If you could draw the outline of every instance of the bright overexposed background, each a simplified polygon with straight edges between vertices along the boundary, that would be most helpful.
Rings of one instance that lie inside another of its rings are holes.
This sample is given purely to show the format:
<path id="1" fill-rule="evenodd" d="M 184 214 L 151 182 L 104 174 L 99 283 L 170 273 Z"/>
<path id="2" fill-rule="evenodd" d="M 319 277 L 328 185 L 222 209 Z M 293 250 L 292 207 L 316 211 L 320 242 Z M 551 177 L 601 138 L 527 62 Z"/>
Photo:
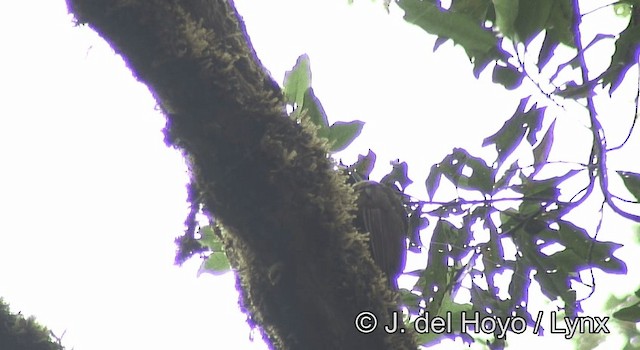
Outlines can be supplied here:
<path id="1" fill-rule="evenodd" d="M 200 262 L 194 259 L 181 267 L 173 266 L 175 236 L 181 234 L 187 210 L 185 184 L 187 180 L 186 168 L 179 152 L 164 145 L 162 131 L 164 120 L 146 86 L 136 81 L 123 62 L 99 36 L 86 27 L 75 27 L 63 1 L 0 2 L 0 241 L 0 296 L 25 315 L 32 315 L 59 335 L 66 331 L 63 343 L 78 350 L 127 349 L 204 349 L 211 348 L 266 349 L 259 338 L 255 341 L 238 308 L 233 275 L 195 277 Z M 446 44 L 439 52 L 432 53 L 434 38 L 401 20 L 402 12 L 393 7 L 388 15 L 379 2 L 358 1 L 350 7 L 346 1 L 236 0 L 258 55 L 278 83 L 302 52 L 310 55 L 314 90 L 332 121 L 360 119 L 367 123 L 362 134 L 341 157 L 348 163 L 372 147 L 379 159 L 373 178 L 389 171 L 388 161 L 396 158 L 409 162 L 414 194 L 425 198 L 423 184 L 429 167 L 457 146 L 476 150 L 478 155 L 490 151 L 480 149 L 483 138 L 495 132 L 512 113 L 522 95 L 496 86 L 485 73 L 480 81 L 473 78 L 470 65 L 462 49 Z M 604 316 L 600 307 L 608 292 L 629 293 L 637 286 L 638 268 L 633 264 L 636 247 L 625 247 L 615 254 L 629 263 L 630 276 L 600 276 L 600 290 L 585 306 L 588 314 Z M 631 224 L 614 218 L 606 222 L 602 236 L 620 242 L 631 242 Z M 630 94 L 620 102 L 620 129 L 628 128 Z M 527 337 L 538 344 L 558 344 L 562 337 Z M 629 153 L 610 160 L 629 170 Z M 579 119 L 570 119 L 563 127 L 579 129 Z"/>

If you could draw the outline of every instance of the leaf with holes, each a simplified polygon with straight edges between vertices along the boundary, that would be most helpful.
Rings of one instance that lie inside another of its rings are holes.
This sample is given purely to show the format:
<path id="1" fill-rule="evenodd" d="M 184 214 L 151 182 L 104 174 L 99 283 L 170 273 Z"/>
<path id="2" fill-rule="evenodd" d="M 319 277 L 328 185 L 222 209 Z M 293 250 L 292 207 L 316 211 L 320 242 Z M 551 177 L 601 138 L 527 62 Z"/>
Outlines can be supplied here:
<path id="1" fill-rule="evenodd" d="M 421 291 L 427 303 L 427 310 L 433 314 L 438 313 L 445 294 L 447 282 L 448 266 L 447 262 L 448 256 L 447 239 L 451 231 L 458 230 L 445 220 L 440 220 L 436 225 L 430 244 L 427 266 L 415 286 L 421 286 Z"/>

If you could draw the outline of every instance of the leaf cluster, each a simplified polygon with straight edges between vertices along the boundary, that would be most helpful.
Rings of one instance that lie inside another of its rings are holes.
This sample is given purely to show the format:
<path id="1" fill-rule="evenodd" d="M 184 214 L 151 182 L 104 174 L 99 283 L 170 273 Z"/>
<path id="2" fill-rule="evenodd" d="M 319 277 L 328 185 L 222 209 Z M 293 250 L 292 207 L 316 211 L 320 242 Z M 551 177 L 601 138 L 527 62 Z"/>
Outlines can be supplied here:
<path id="1" fill-rule="evenodd" d="M 19 313 L 15 314 L 10 311 L 9 305 L 0 298 L 0 349 L 23 350 L 64 350 L 59 337 L 56 342 L 52 339 L 53 335 L 48 329 L 37 322 L 34 317 L 30 317 L 26 318 Z"/>
<path id="2" fill-rule="evenodd" d="M 637 65 L 636 55 L 640 41 L 640 12 L 635 1 L 624 1 L 583 12 L 580 1 L 564 0 L 521 1 L 453 0 L 447 8 L 435 1 L 398 0 L 394 2 L 405 11 L 405 20 L 438 37 L 435 49 L 449 40 L 463 48 L 473 64 L 476 77 L 484 70 L 492 66 L 492 80 L 508 89 L 517 89 L 526 79 L 538 88 L 538 92 L 522 98 L 514 113 L 495 134 L 486 138 L 482 146 L 494 148 L 498 156 L 489 162 L 462 149 L 455 149 L 440 162 L 432 166 L 425 185 L 431 201 L 424 203 L 436 206 L 424 214 L 434 217 L 427 267 L 411 273 L 419 277 L 413 291 L 413 312 L 443 313 L 446 300 L 453 297 L 463 281 L 474 310 L 492 317 L 523 317 L 531 327 L 534 322 L 528 307 L 529 287 L 534 280 L 550 301 L 560 300 L 566 317 L 575 317 L 582 310 L 576 284 L 595 290 L 592 269 L 619 274 L 627 273 L 626 264 L 613 254 L 622 244 L 598 240 L 599 224 L 592 233 L 566 218 L 569 213 L 576 210 L 597 192 L 602 195 L 600 216 L 605 205 L 624 217 L 638 222 L 637 205 L 640 198 L 640 174 L 624 169 L 615 171 L 632 197 L 612 193 L 609 183 L 608 153 L 623 147 L 632 134 L 638 114 L 632 115 L 628 136 L 616 147 L 609 147 L 594 95 L 605 90 L 610 98 L 621 85 L 630 68 Z M 555 131 L 557 116 L 538 104 L 554 105 L 563 109 L 565 104 L 577 104 L 588 118 L 592 137 L 590 157 L 580 164 L 562 160 L 551 162 L 549 158 L 555 139 L 572 137 Z M 604 26 L 589 42 L 583 36 L 583 17 L 613 9 L 616 15 L 628 18 L 628 26 L 617 35 L 606 34 Z M 602 54 L 595 44 L 601 41 L 614 41 L 614 48 L 609 65 L 603 71 L 594 71 L 585 56 Z M 637 321 L 636 304 L 612 315 L 628 321 Z M 458 194 L 437 202 L 438 193 L 443 192 L 443 180 Z M 499 297 L 502 285 L 495 282 L 498 275 L 508 276 L 507 297 Z M 587 183 L 579 192 L 566 195 L 561 190 L 577 183 Z M 494 348 L 504 347 L 504 341 L 497 339 L 489 345 Z M 562 52 L 572 53 L 567 60 L 554 59 Z M 620 203 L 636 204 L 629 209 L 621 207 Z M 578 74 L 559 74 L 576 69 Z M 592 281 L 582 281 L 590 273 Z M 549 171 L 551 164 L 560 166 Z"/>

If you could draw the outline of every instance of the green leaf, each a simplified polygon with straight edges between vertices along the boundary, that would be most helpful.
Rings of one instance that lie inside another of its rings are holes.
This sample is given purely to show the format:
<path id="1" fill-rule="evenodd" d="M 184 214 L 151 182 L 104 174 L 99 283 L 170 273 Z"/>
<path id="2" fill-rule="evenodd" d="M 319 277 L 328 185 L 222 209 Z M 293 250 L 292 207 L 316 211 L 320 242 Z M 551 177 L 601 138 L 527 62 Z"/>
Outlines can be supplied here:
<path id="1" fill-rule="evenodd" d="M 356 120 L 357 121 L 345 122 L 337 122 L 329 127 L 329 133 L 328 138 L 330 146 L 329 149 L 330 152 L 337 152 L 345 149 L 348 145 L 352 143 L 355 138 L 360 135 L 361 132 L 364 125 L 364 122 Z"/>
<path id="2" fill-rule="evenodd" d="M 634 6 L 629 24 L 625 30 L 621 32 L 619 37 L 615 44 L 615 52 L 612 57 L 610 65 L 606 70 L 603 76 L 602 83 L 603 86 L 611 85 L 609 92 L 610 96 L 614 92 L 621 83 L 629 69 L 637 63 L 637 53 L 640 46 L 640 26 L 638 23 L 638 17 L 640 17 L 640 9 L 636 6 Z"/>
<path id="3" fill-rule="evenodd" d="M 311 87 L 311 75 L 309 58 L 305 53 L 304 55 L 299 56 L 293 68 L 289 71 L 285 72 L 285 75 L 283 85 L 284 86 L 283 90 L 285 102 L 294 105 L 300 106 L 303 104 L 305 92 Z"/>
<path id="4" fill-rule="evenodd" d="M 498 191 L 506 188 L 510 186 L 511 179 L 520 171 L 519 165 L 514 161 L 510 166 L 505 172 L 503 176 L 497 181 L 496 181 L 494 185 L 494 189 L 493 193 L 497 193 Z"/>
<path id="5" fill-rule="evenodd" d="M 534 104 L 526 113 L 525 110 L 529 97 L 522 99 L 513 116 L 505 122 L 501 129 L 493 135 L 485 138 L 482 145 L 485 147 L 491 144 L 495 144 L 498 155 L 498 165 L 500 166 L 506 159 L 518 146 L 526 135 L 530 144 L 534 144 L 537 140 L 536 134 L 541 128 L 545 110 L 545 107 L 541 108 L 537 108 L 537 104 Z"/>
<path id="6" fill-rule="evenodd" d="M 314 92 L 313 88 L 309 87 L 304 91 L 303 96 L 303 101 L 301 105 L 302 109 L 305 113 L 305 115 L 314 125 L 318 127 L 316 132 L 319 137 L 327 138 L 328 140 L 330 132 L 327 115 L 320 101 L 316 96 Z"/>
<path id="7" fill-rule="evenodd" d="M 452 39 L 457 44 L 462 45 L 470 58 L 481 57 L 493 50 L 497 43 L 497 39 L 489 29 L 483 27 L 481 22 L 469 15 L 464 13 L 459 13 L 443 10 L 433 2 L 416 0 L 399 0 L 395 3 L 405 11 L 404 19 L 408 22 L 417 25 L 427 32 L 431 34 Z"/>
<path id="8" fill-rule="evenodd" d="M 627 268 L 623 261 L 613 256 L 613 252 L 622 246 L 617 243 L 596 241 L 588 235 L 585 230 L 568 221 L 558 220 L 553 214 L 547 219 L 559 226 L 558 230 L 550 229 L 545 223 L 538 220 L 540 229 L 528 230 L 526 225 L 517 229 L 513 234 L 514 242 L 524 258 L 524 262 L 536 270 L 534 277 L 541 287 L 542 292 L 551 300 L 561 297 L 565 302 L 568 314 L 575 312 L 576 308 L 575 291 L 571 290 L 571 280 L 579 280 L 579 272 L 590 267 L 599 268 L 608 273 L 626 273 Z M 550 255 L 544 254 L 541 250 L 555 243 L 562 245 L 565 249 Z M 528 223 L 537 221 L 529 219 Z M 517 218 L 510 214 L 510 218 Z M 510 226 L 515 227 L 512 222 Z"/>
<path id="9" fill-rule="evenodd" d="M 561 227 L 558 231 L 552 230 L 546 230 L 539 236 L 547 241 L 547 245 L 553 243 L 558 243 L 566 247 L 566 249 L 549 256 L 556 262 L 557 266 L 567 272 L 577 272 L 590 267 L 598 268 L 605 272 L 615 274 L 626 274 L 627 270 L 627 265 L 612 254 L 623 245 L 611 242 L 597 241 L 590 237 L 585 230 L 568 221 L 561 220 L 556 223 Z"/>
<path id="10" fill-rule="evenodd" d="M 494 7 L 496 16 L 496 24 L 500 32 L 505 36 L 514 39 L 515 29 L 514 25 L 518 16 L 519 10 L 520 1 L 508 0 L 493 0 Z"/>
<path id="11" fill-rule="evenodd" d="M 519 3 L 518 15 L 516 20 L 514 21 L 514 25 L 517 35 L 516 42 L 522 42 L 528 45 L 532 39 L 544 30 L 550 16 L 553 5 L 556 0 L 540 0 L 532 1 L 528 0 L 520 1 L 509 1 Z"/>
<path id="12" fill-rule="evenodd" d="M 413 182 L 408 176 L 408 164 L 405 162 L 400 162 L 399 160 L 395 160 L 390 162 L 392 166 L 391 172 L 383 177 L 380 182 L 386 184 L 393 185 L 397 182 L 403 190 Z"/>
<path id="13" fill-rule="evenodd" d="M 485 161 L 480 158 L 472 156 L 465 150 L 460 148 L 455 148 L 451 154 L 446 156 L 439 165 L 439 169 L 443 175 L 453 183 L 457 187 L 469 190 L 477 190 L 484 194 L 488 194 L 492 191 L 494 182 L 495 170 L 488 166 Z M 466 168 L 472 169 L 472 173 L 469 175 L 463 174 Z"/>
<path id="14" fill-rule="evenodd" d="M 521 176 L 522 185 L 513 186 L 512 189 L 522 193 L 525 197 L 536 198 L 540 200 L 545 199 L 551 201 L 557 201 L 560 192 L 558 188 L 559 184 L 581 172 L 581 170 L 575 169 L 567 171 L 564 175 L 541 180 L 532 180 L 529 178 L 522 175 Z"/>
<path id="15" fill-rule="evenodd" d="M 419 203 L 409 214 L 408 227 L 409 237 L 409 246 L 408 250 L 416 253 L 420 253 L 423 246 L 420 236 L 420 231 L 428 226 L 429 222 L 427 218 L 422 216 L 422 211 L 423 205 Z"/>
<path id="16" fill-rule="evenodd" d="M 575 292 L 571 290 L 571 277 L 567 271 L 558 266 L 554 260 L 540 251 L 540 247 L 535 242 L 537 238 L 521 229 L 513 233 L 514 242 L 521 253 L 523 257 L 525 265 L 529 265 L 536 270 L 534 278 L 540 285 L 542 293 L 550 300 L 555 300 L 559 297 L 563 299 L 568 313 L 572 313 L 576 304 Z"/>
<path id="17" fill-rule="evenodd" d="M 376 159 L 376 155 L 373 151 L 369 150 L 367 155 L 358 155 L 358 160 L 353 164 L 347 167 L 347 171 L 355 183 L 361 181 L 369 179 L 370 174 L 373 169 L 375 165 Z"/>
<path id="18" fill-rule="evenodd" d="M 533 321 L 530 314 L 527 312 L 528 298 L 528 291 L 531 281 L 529 277 L 532 270 L 532 268 L 524 263 L 522 258 L 516 254 L 515 257 L 515 261 L 512 278 L 508 288 L 508 292 L 510 296 L 510 311 L 515 311 L 515 316 L 526 318 L 528 323 Z"/>
<path id="19" fill-rule="evenodd" d="M 545 264 L 541 262 L 548 258 L 539 252 L 534 255 L 532 253 L 529 258 L 536 268 L 536 273 L 534 274 L 534 278 L 540 285 L 542 293 L 550 300 L 555 300 L 559 297 L 563 299 L 567 305 L 570 302 L 575 302 L 568 292 L 570 291 L 570 278 L 565 271 L 552 269 L 541 269 Z"/>
<path id="20" fill-rule="evenodd" d="M 499 64 L 496 64 L 493 71 L 492 80 L 494 83 L 498 83 L 504 86 L 506 89 L 511 90 L 515 89 L 520 86 L 522 82 L 524 77 L 524 73 L 519 72 L 517 68 L 511 65 L 503 66 Z"/>
<path id="21" fill-rule="evenodd" d="M 458 13 L 467 15 L 474 19 L 477 23 L 481 24 L 487 21 L 495 22 L 495 12 L 493 9 L 493 5 L 491 0 L 457 0 L 452 2 L 449 11 L 453 13 Z"/>
<path id="22" fill-rule="evenodd" d="M 425 183 L 426 188 L 429 198 L 433 200 L 436 191 L 439 186 L 442 173 L 442 167 L 440 163 L 432 165 Z"/>
<path id="23" fill-rule="evenodd" d="M 555 36 L 557 32 L 549 30 L 545 33 L 545 38 L 544 38 L 542 46 L 539 52 L 537 65 L 539 71 L 543 69 L 553 56 L 554 53 L 559 44 L 559 39 Z"/>
<path id="24" fill-rule="evenodd" d="M 488 194 L 492 192 L 495 175 L 495 169 L 489 167 L 483 159 L 469 155 L 465 159 L 465 165 L 472 169 L 472 174 L 468 177 L 467 186 L 464 186 L 462 180 L 459 184 L 460 187 L 472 190 L 477 190 L 484 194 Z"/>
<path id="25" fill-rule="evenodd" d="M 569 47 L 575 47 L 573 39 L 573 17 L 572 8 L 573 10 L 572 0 L 553 0 L 553 7 L 551 8 L 549 17 L 545 27 L 552 43 L 559 42 Z"/>
<path id="26" fill-rule="evenodd" d="M 451 232 L 458 229 L 448 222 L 443 220 L 439 220 L 434 230 L 430 245 L 428 256 L 427 267 L 415 285 L 421 287 L 421 291 L 427 303 L 426 310 L 433 314 L 437 314 L 440 310 L 441 305 L 445 294 L 447 282 L 447 276 L 449 268 L 447 262 L 448 255 L 447 240 Z"/>
<path id="27" fill-rule="evenodd" d="M 436 316 L 446 319 L 446 315 L 451 315 L 451 329 L 453 334 L 462 337 L 463 342 L 472 343 L 473 339 L 470 334 L 468 334 L 466 328 L 463 332 L 461 313 L 465 311 L 467 315 L 472 312 L 473 306 L 472 304 L 461 304 L 453 302 L 450 294 L 448 293 L 443 299 L 440 311 L 437 315 L 430 314 L 431 319 Z M 452 334 L 445 333 L 441 334 L 433 332 L 419 332 L 418 337 L 418 342 L 424 346 L 428 347 L 436 344 L 443 339 L 450 338 Z"/>
<path id="28" fill-rule="evenodd" d="M 345 149 L 361 132 L 365 122 L 357 121 L 344 122 L 340 121 L 329 126 L 327 115 L 320 101 L 315 94 L 313 88 L 309 87 L 304 93 L 302 108 L 305 117 L 307 118 L 317 127 L 316 132 L 317 136 L 328 140 L 329 144 L 329 151 L 333 153 Z"/>
<path id="29" fill-rule="evenodd" d="M 626 264 L 621 260 L 613 256 L 613 252 L 623 246 L 621 244 L 610 242 L 596 241 L 591 238 L 585 230 L 568 221 L 561 220 L 556 223 L 560 226 L 557 232 L 558 242 L 566 247 L 582 259 L 584 266 L 591 265 L 608 273 L 619 274 L 625 274 L 627 270 Z"/>
<path id="30" fill-rule="evenodd" d="M 201 244 L 208 247 L 212 251 L 222 251 L 223 244 L 219 237 L 215 233 L 213 226 L 205 226 L 200 228 L 199 232 L 200 236 L 199 240 Z"/>
<path id="31" fill-rule="evenodd" d="M 201 237 L 199 240 L 203 245 L 207 246 L 211 250 L 211 254 L 205 258 L 198 271 L 198 275 L 205 273 L 210 273 L 215 275 L 219 275 L 230 271 L 230 264 L 224 250 L 223 243 L 220 238 L 215 232 L 213 227 L 209 226 L 204 226 L 199 231 Z"/>
<path id="32" fill-rule="evenodd" d="M 587 267 L 585 259 L 579 256 L 572 250 L 567 249 L 562 251 L 555 253 L 549 256 L 554 262 L 558 267 L 568 274 L 576 274 L 580 271 Z"/>
<path id="33" fill-rule="evenodd" d="M 294 105 L 295 108 L 293 116 L 298 117 L 306 117 L 317 127 L 316 132 L 318 137 L 329 139 L 329 152 L 335 152 L 345 149 L 360 133 L 364 124 L 362 121 L 341 122 L 337 122 L 329 126 L 326 113 L 319 99 L 317 98 L 311 85 L 311 75 L 309 57 L 305 54 L 298 57 L 295 67 L 285 73 L 283 93 L 284 93 L 285 102 Z"/>
<path id="34" fill-rule="evenodd" d="M 485 216 L 478 213 L 483 209 L 480 207 L 476 207 L 470 215 L 466 215 L 462 218 L 463 222 L 462 228 L 459 230 L 451 231 L 451 236 L 448 241 L 451 248 L 450 256 L 454 261 L 454 267 L 459 268 L 461 264 L 467 264 L 463 260 L 463 258 L 473 251 L 476 247 L 470 244 L 470 243 L 474 236 L 472 230 L 469 228 L 478 220 L 482 220 Z"/>
<path id="35" fill-rule="evenodd" d="M 636 323 L 640 321 L 640 302 L 625 308 L 619 310 L 613 313 L 613 317 L 623 321 L 632 322 Z"/>
<path id="36" fill-rule="evenodd" d="M 550 151 L 553 144 L 554 139 L 555 119 L 549 127 L 546 132 L 541 142 L 533 149 L 534 161 L 534 171 L 533 175 L 537 174 L 547 162 Z"/>
<path id="37" fill-rule="evenodd" d="M 636 199 L 636 201 L 640 201 L 640 174 L 632 172 L 624 171 L 617 171 L 618 174 L 622 179 L 627 189 Z"/>
<path id="38" fill-rule="evenodd" d="M 574 80 L 567 83 L 564 89 L 559 88 L 554 91 L 555 95 L 568 99 L 578 100 L 578 99 L 591 97 L 595 95 L 594 88 L 598 83 L 598 79 L 593 79 L 595 80 L 589 81 L 585 84 L 577 84 Z"/>
<path id="39" fill-rule="evenodd" d="M 488 289 L 494 295 L 498 293 L 497 289 L 494 282 L 494 276 L 504 270 L 505 263 L 504 256 L 504 251 L 501 240 L 496 231 L 495 227 L 491 224 L 492 227 L 489 228 L 489 242 L 486 243 L 486 248 L 482 250 L 482 260 L 484 268 L 484 271 L 487 283 Z"/>
<path id="40" fill-rule="evenodd" d="M 479 54 L 473 57 L 472 58 L 473 67 L 472 71 L 475 78 L 478 79 L 480 75 L 488 65 L 492 62 L 508 62 L 512 57 L 512 55 L 503 50 L 502 47 L 503 38 L 501 38 L 496 42 L 496 46 L 490 51 L 486 53 Z"/>
<path id="41" fill-rule="evenodd" d="M 230 271 L 231 269 L 230 264 L 226 255 L 222 252 L 214 252 L 205 258 L 198 271 L 198 276 L 204 273 L 209 273 L 215 275 L 220 275 Z"/>
<path id="42" fill-rule="evenodd" d="M 510 316 L 508 313 L 508 301 L 501 300 L 482 288 L 476 283 L 472 283 L 470 288 L 471 300 L 473 307 L 473 312 L 477 312 L 481 320 L 490 317 L 499 317 L 501 318 Z M 504 339 L 497 339 L 493 336 L 493 341 L 489 341 L 491 333 L 478 332 L 480 333 L 474 333 L 475 339 L 480 338 L 481 343 L 486 343 L 490 349 L 505 349 L 505 343 Z"/>
<path id="43" fill-rule="evenodd" d="M 415 294 L 410 291 L 406 289 L 401 288 L 399 291 L 402 304 L 406 306 L 411 312 L 416 314 L 420 312 L 420 306 L 419 306 L 423 299 L 420 295 Z"/>

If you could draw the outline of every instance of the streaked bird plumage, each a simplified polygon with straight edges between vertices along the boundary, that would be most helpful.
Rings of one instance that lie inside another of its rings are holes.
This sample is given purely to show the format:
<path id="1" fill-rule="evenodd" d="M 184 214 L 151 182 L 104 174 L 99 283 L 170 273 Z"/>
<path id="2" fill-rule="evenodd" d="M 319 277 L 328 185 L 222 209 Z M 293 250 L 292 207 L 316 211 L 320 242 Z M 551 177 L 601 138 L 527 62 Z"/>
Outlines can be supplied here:
<path id="1" fill-rule="evenodd" d="M 406 247 L 407 217 L 399 191 L 387 185 L 372 181 L 361 181 L 354 185 L 357 197 L 356 203 L 358 208 L 355 225 L 360 232 L 369 233 L 370 246 L 373 259 L 378 266 L 387 276 L 392 289 L 397 290 L 397 278 L 404 269 L 406 257 Z"/>

